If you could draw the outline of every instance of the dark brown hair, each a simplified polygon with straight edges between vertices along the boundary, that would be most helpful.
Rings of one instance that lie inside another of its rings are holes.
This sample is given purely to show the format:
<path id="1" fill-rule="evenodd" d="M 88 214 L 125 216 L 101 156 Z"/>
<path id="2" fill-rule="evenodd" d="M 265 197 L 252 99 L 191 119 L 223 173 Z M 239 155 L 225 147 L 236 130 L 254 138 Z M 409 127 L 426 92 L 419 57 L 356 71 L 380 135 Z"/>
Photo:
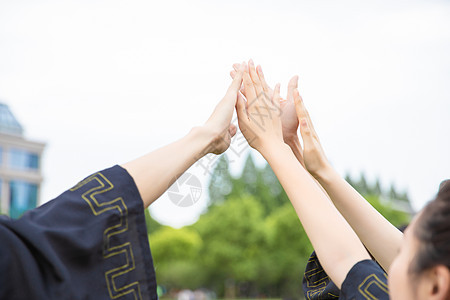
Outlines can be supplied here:
<path id="1" fill-rule="evenodd" d="M 450 180 L 446 180 L 441 183 L 439 191 L 435 199 L 428 204 L 421 213 L 417 221 L 414 232 L 419 241 L 420 245 L 413 264 L 411 265 L 413 273 L 418 274 L 435 266 L 439 265 L 443 265 L 450 268 Z"/>

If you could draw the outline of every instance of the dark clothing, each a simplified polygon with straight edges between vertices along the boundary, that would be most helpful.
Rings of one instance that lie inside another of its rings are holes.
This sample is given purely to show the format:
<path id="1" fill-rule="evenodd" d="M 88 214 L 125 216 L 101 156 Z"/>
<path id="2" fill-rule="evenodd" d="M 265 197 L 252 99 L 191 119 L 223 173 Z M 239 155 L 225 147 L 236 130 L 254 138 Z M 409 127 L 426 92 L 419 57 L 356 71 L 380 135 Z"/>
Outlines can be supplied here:
<path id="1" fill-rule="evenodd" d="M 389 299 L 387 280 L 387 275 L 375 261 L 371 260 L 363 260 L 354 265 L 348 273 L 342 285 L 340 299 L 354 299 L 358 300 L 375 299 L 385 300 Z"/>
<path id="2" fill-rule="evenodd" d="M 314 251 L 307 264 L 303 281 L 303 289 L 306 299 L 311 300 L 339 299 L 346 300 L 354 299 L 359 300 L 376 299 L 385 300 L 389 299 L 387 280 L 387 275 L 375 261 L 371 260 L 366 260 L 358 262 L 351 268 L 344 281 L 340 291 L 324 271 Z"/>
<path id="3" fill-rule="evenodd" d="M 0 299 L 157 299 L 155 274 L 146 229 L 143 203 L 134 181 L 127 171 L 118 165 L 92 175 L 55 199 L 37 208 L 26 213 L 19 220 L 14 220 L 0 216 Z"/>
<path id="4" fill-rule="evenodd" d="M 305 271 L 303 279 L 303 289 L 306 299 L 310 300 L 311 299 L 319 300 L 332 299 L 338 299 L 340 294 L 340 290 L 338 288 L 331 280 L 322 267 L 315 252 L 313 252 L 308 261 Z"/>

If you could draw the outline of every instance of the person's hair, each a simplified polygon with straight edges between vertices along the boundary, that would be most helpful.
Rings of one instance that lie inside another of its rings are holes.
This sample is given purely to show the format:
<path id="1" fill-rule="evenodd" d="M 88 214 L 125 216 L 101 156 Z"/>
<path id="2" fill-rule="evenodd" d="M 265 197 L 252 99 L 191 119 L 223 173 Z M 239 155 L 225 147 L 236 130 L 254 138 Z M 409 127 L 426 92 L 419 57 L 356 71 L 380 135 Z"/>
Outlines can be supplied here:
<path id="1" fill-rule="evenodd" d="M 450 180 L 446 180 L 441 183 L 438 194 L 435 199 L 428 204 L 423 210 L 418 218 L 415 228 L 414 233 L 419 241 L 419 248 L 415 258 L 411 266 L 411 271 L 416 274 L 420 273 L 438 265 L 444 265 L 450 269 Z"/>

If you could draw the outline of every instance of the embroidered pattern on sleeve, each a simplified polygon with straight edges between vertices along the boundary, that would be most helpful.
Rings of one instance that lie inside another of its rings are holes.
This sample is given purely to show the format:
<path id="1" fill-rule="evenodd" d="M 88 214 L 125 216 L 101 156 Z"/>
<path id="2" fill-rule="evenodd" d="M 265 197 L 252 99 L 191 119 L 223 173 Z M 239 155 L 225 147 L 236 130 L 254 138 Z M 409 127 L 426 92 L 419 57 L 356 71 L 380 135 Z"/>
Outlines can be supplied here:
<path id="1" fill-rule="evenodd" d="M 366 299 L 370 300 L 374 300 L 379 299 L 379 295 L 388 295 L 388 287 L 376 274 L 372 274 L 368 276 L 367 276 L 358 287 L 358 292 Z M 385 276 L 387 280 L 387 278 L 386 274 L 383 275 Z"/>
<path id="2" fill-rule="evenodd" d="M 90 176 L 73 187 L 70 191 L 76 191 L 82 188 L 88 188 L 88 190 L 82 194 L 82 198 L 86 201 L 94 215 L 98 216 L 109 211 L 116 210 L 119 216 L 117 224 L 111 226 L 104 230 L 103 237 L 103 259 L 120 256 L 125 258 L 125 263 L 109 270 L 104 273 L 110 299 L 116 299 L 129 294 L 133 294 L 135 300 L 141 300 L 142 298 L 140 285 L 138 281 L 127 283 L 121 286 L 116 284 L 120 277 L 135 270 L 135 262 L 132 245 L 129 241 L 119 245 L 110 245 L 111 238 L 115 235 L 123 233 L 128 230 L 128 209 L 122 197 L 118 197 L 114 199 L 105 201 L 105 197 L 101 201 L 96 197 L 114 189 L 114 185 L 100 172 Z"/>

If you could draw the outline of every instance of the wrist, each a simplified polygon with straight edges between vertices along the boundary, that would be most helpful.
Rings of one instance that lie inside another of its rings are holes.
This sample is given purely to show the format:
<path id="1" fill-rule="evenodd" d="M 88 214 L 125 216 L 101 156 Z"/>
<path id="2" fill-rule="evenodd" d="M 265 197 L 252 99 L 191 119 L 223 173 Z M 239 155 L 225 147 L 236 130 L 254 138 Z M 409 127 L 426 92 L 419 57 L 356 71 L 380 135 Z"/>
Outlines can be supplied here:
<path id="1" fill-rule="evenodd" d="M 287 150 L 291 151 L 289 146 L 282 141 L 281 140 L 279 140 L 274 141 L 268 141 L 264 143 L 262 143 L 260 147 L 259 146 L 257 150 L 269 163 L 269 160 L 276 156 L 281 152 Z"/>
<path id="2" fill-rule="evenodd" d="M 213 142 L 216 136 L 211 130 L 209 130 L 203 126 L 194 126 L 189 132 L 185 138 L 195 145 L 197 149 L 198 154 L 197 152 L 198 159 L 209 153 L 212 147 Z"/>
<path id="3" fill-rule="evenodd" d="M 284 139 L 285 144 L 287 144 L 290 148 L 294 150 L 294 148 L 301 148 L 300 140 L 299 139 L 297 135 L 293 136 L 290 137 Z"/>
<path id="4" fill-rule="evenodd" d="M 285 144 L 289 146 L 294 153 L 299 152 L 301 152 L 301 146 L 300 141 L 298 137 L 299 136 L 296 136 L 291 138 L 285 139 L 284 140 Z"/>
<path id="5" fill-rule="evenodd" d="M 295 145 L 299 140 L 297 133 L 295 132 L 296 133 L 288 134 L 283 134 L 283 139 L 286 144 L 291 145 Z"/>
<path id="6" fill-rule="evenodd" d="M 324 162 L 322 167 L 313 172 L 310 172 L 313 177 L 319 182 L 322 184 L 320 185 L 326 184 L 333 179 L 330 178 L 332 178 L 335 172 L 334 168 L 327 162 Z"/>

